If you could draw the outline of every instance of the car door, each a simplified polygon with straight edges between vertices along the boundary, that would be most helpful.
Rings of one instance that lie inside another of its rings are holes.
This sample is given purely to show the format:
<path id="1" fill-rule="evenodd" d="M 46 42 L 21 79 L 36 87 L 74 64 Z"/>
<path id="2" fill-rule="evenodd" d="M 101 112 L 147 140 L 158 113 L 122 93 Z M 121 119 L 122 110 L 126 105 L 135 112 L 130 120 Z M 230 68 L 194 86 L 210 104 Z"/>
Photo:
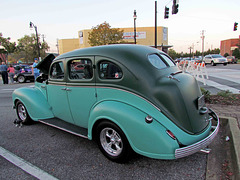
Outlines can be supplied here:
<path id="1" fill-rule="evenodd" d="M 68 72 L 66 88 L 68 89 L 67 93 L 69 102 L 69 106 L 72 114 L 73 119 L 76 125 L 87 129 L 88 125 L 89 114 L 92 107 L 95 104 L 96 100 L 95 80 L 93 67 L 94 65 L 94 57 L 80 57 L 78 58 L 73 58 L 68 60 L 67 65 L 67 70 Z"/>
<path id="2" fill-rule="evenodd" d="M 47 87 L 47 93 L 49 105 L 51 106 L 54 116 L 67 122 L 74 124 L 74 123 L 69 106 L 68 98 L 67 94 L 68 90 L 66 86 L 65 75 L 64 63 L 60 60 L 61 61 L 54 62 L 51 66 L 49 75 L 49 79 Z"/>

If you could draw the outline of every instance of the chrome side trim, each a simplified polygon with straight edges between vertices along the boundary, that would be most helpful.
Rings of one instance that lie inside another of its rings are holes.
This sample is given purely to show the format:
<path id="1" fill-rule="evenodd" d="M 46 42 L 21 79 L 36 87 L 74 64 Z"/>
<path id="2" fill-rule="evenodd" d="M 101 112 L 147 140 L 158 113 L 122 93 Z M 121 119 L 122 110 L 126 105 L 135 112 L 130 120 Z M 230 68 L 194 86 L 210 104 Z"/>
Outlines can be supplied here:
<path id="1" fill-rule="evenodd" d="M 80 137 L 88 139 L 88 137 L 84 135 L 76 133 L 72 131 L 66 129 L 52 124 L 39 120 L 38 121 L 42 123 L 53 127 L 64 131 L 72 134 Z"/>
<path id="2" fill-rule="evenodd" d="M 203 149 L 211 143 L 218 133 L 219 129 L 219 118 L 216 114 L 216 113 L 211 110 L 210 110 L 213 117 L 217 122 L 217 126 L 212 126 L 213 132 L 208 136 L 202 140 L 198 142 L 188 146 L 181 148 L 176 149 L 175 152 L 175 157 L 176 159 L 191 155 Z"/>

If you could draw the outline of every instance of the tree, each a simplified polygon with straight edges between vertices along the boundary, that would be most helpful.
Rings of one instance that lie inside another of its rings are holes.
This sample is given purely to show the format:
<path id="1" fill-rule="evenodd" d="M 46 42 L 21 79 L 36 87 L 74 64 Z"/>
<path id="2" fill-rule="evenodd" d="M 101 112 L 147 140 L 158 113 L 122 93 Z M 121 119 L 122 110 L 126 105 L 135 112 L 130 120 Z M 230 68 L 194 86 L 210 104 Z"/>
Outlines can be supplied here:
<path id="1" fill-rule="evenodd" d="M 240 52 L 239 48 L 237 48 L 233 51 L 232 55 L 239 59 L 240 59 Z"/>
<path id="2" fill-rule="evenodd" d="M 9 54 L 15 52 L 17 50 L 16 43 L 14 42 L 10 42 L 11 37 L 10 39 L 10 37 L 6 38 L 3 37 L 2 33 L 0 33 L 0 45 L 4 47 L 6 49 L 0 49 L 0 53 L 5 54 Z"/>
<path id="3" fill-rule="evenodd" d="M 121 30 L 118 28 L 111 28 L 111 26 L 106 22 L 105 22 L 101 24 L 96 26 L 97 27 L 93 27 L 91 32 L 89 32 L 89 34 L 88 41 L 91 46 L 95 46 L 104 45 L 110 44 L 123 43 L 123 30 Z"/>
<path id="4" fill-rule="evenodd" d="M 229 56 L 229 54 L 227 53 L 225 53 L 224 56 L 225 57 Z"/>
<path id="5" fill-rule="evenodd" d="M 173 59 L 175 59 L 179 57 L 179 54 L 177 53 L 176 52 L 174 49 L 169 49 L 168 51 L 168 55 Z"/>
<path id="6" fill-rule="evenodd" d="M 18 48 L 19 50 L 16 56 L 19 56 L 18 59 L 23 58 L 26 63 L 31 62 L 33 62 L 34 58 L 37 58 L 38 56 L 37 42 L 36 38 L 37 37 L 33 34 L 30 35 L 32 36 L 26 35 L 22 38 L 18 39 Z M 41 57 L 45 57 L 46 56 L 46 52 L 49 48 L 48 44 L 46 42 L 42 42 L 41 44 L 40 42 L 40 55 Z"/>

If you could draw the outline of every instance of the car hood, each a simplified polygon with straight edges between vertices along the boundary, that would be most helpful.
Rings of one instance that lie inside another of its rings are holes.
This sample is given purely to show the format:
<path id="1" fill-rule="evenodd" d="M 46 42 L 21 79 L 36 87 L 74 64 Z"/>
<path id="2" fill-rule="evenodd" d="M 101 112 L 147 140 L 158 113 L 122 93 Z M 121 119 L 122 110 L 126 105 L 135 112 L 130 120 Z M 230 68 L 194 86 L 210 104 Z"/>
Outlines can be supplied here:
<path id="1" fill-rule="evenodd" d="M 52 62 L 55 58 L 56 57 L 52 54 L 49 54 L 49 55 L 45 57 L 42 61 L 40 61 L 36 67 L 37 68 L 43 73 L 43 74 L 48 75 L 50 66 Z"/>

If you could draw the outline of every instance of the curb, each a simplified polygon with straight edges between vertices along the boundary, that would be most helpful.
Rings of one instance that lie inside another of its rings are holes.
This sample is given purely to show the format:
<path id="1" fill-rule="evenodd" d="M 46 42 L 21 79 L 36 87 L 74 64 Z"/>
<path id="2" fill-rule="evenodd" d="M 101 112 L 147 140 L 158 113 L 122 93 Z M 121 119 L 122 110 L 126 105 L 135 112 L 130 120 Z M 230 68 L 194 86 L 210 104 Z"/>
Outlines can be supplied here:
<path id="1" fill-rule="evenodd" d="M 235 173 L 236 173 L 235 179 L 240 179 L 240 131 L 238 127 L 238 123 L 236 119 L 231 117 L 226 117 L 224 118 L 228 119 L 229 126 L 232 138 L 233 148 L 233 157 L 236 161 L 234 162 L 236 162 L 234 166 L 236 169 Z"/>
<path id="2" fill-rule="evenodd" d="M 223 154 L 227 156 L 227 157 L 231 159 L 229 162 L 231 165 L 233 174 L 230 178 L 234 180 L 239 180 L 240 178 L 240 140 L 239 142 L 240 136 L 240 131 L 238 127 L 238 123 L 236 118 L 223 116 L 220 116 L 219 118 L 223 127 L 226 127 L 222 130 L 225 131 L 225 135 L 229 136 L 230 140 L 228 141 L 230 142 L 229 147 L 225 151 L 221 150 L 221 145 L 212 143 L 212 147 L 210 143 L 210 149 L 211 147 L 213 151 L 211 155 L 211 153 L 208 155 L 207 162 L 206 180 L 218 180 L 226 177 L 221 176 L 221 172 L 222 164 L 218 163 L 223 163 L 222 159 L 219 159 Z M 216 139 L 216 142 L 220 141 Z M 221 136 L 217 138 L 222 138 Z"/>

